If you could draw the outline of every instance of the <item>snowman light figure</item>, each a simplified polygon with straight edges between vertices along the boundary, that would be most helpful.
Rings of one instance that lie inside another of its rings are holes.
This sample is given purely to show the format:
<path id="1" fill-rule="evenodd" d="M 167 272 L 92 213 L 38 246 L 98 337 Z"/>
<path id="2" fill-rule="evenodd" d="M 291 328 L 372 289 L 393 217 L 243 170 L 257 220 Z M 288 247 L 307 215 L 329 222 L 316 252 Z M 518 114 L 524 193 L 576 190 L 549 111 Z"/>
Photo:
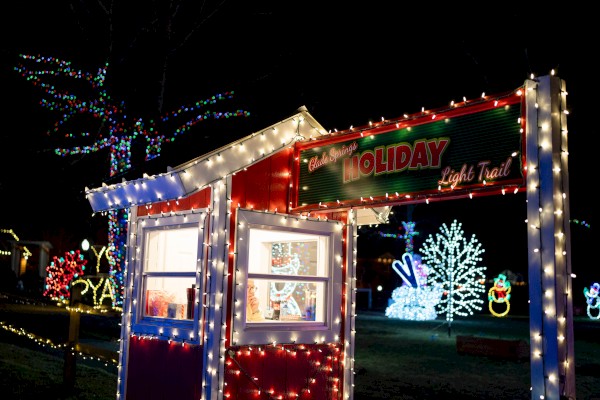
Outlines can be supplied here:
<path id="1" fill-rule="evenodd" d="M 584 288 L 584 294 L 586 298 L 587 308 L 587 314 L 590 319 L 600 319 L 600 298 L 599 299 L 600 291 L 600 283 L 593 283 L 588 290 L 588 288 Z M 593 308 L 594 309 L 599 311 L 592 312 Z M 593 314 L 597 314 L 594 316 Z"/>
<path id="2" fill-rule="evenodd" d="M 498 277 L 494 278 L 494 285 L 490 289 L 488 293 L 489 307 L 491 314 L 497 317 L 502 317 L 507 315 L 510 309 L 510 303 L 509 301 L 511 297 L 511 287 L 510 283 L 507 279 L 506 275 L 502 274 L 499 274 Z M 502 312 L 498 312 L 494 310 L 493 305 L 495 303 L 505 303 L 505 310 Z"/>

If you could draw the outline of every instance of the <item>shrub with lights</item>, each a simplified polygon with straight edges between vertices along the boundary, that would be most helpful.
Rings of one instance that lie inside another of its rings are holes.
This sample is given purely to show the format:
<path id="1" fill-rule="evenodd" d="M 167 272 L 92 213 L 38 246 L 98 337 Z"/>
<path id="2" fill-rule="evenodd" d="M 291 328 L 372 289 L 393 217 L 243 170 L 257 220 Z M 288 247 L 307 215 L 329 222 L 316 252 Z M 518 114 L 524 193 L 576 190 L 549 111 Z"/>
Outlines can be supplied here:
<path id="1" fill-rule="evenodd" d="M 66 303 L 70 297 L 71 284 L 73 280 L 84 275 L 85 266 L 88 262 L 83 257 L 79 250 L 66 252 L 64 257 L 60 257 L 54 256 L 52 261 L 48 267 L 46 267 L 47 275 L 45 282 L 45 288 L 43 295 L 62 303 Z"/>
<path id="2" fill-rule="evenodd" d="M 430 234 L 420 250 L 423 259 L 429 267 L 428 283 L 432 284 L 441 283 L 444 292 L 440 301 L 436 307 L 438 314 L 445 314 L 448 325 L 448 334 L 450 335 L 452 322 L 455 315 L 462 316 L 469 316 L 482 309 L 482 305 L 484 302 L 482 294 L 485 293 L 485 273 L 486 267 L 478 264 L 483 260 L 480 256 L 485 250 L 473 234 L 469 240 L 464 236 L 462 225 L 455 219 L 449 228 L 445 223 L 441 225 L 440 232 L 434 237 Z"/>

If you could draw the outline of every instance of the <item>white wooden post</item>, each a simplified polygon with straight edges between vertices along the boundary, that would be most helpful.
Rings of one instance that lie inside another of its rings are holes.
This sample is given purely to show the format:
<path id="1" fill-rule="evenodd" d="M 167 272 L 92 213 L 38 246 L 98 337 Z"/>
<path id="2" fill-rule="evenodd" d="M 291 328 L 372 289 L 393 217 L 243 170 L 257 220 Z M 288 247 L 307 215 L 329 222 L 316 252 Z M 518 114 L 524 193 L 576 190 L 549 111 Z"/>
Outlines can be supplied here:
<path id="1" fill-rule="evenodd" d="M 548 400 L 575 399 L 575 388 L 571 266 L 570 247 L 570 228 L 567 131 L 566 124 L 566 93 L 564 81 L 554 76 L 545 76 L 526 81 L 526 104 L 527 216 L 529 279 L 531 372 L 532 400 L 543 399 Z"/>

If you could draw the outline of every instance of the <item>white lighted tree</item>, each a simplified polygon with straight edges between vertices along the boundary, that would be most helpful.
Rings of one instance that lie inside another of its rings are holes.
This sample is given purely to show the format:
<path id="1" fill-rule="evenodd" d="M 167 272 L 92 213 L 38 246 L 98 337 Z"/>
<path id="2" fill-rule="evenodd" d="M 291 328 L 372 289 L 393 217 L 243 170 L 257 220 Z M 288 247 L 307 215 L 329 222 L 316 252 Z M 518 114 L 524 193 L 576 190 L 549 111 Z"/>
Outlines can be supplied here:
<path id="1" fill-rule="evenodd" d="M 445 313 L 448 326 L 448 335 L 451 335 L 451 324 L 455 315 L 462 316 L 472 315 L 474 311 L 481 310 L 484 303 L 483 295 L 485 291 L 485 266 L 478 265 L 483 259 L 479 256 L 485 251 L 473 233 L 469 241 L 464 235 L 462 224 L 454 220 L 449 228 L 443 223 L 440 229 L 441 233 L 436 234 L 435 240 L 430 234 L 420 250 L 423 260 L 429 267 L 428 283 L 442 285 L 444 292 L 440 301 L 436 307 L 438 314 Z"/>

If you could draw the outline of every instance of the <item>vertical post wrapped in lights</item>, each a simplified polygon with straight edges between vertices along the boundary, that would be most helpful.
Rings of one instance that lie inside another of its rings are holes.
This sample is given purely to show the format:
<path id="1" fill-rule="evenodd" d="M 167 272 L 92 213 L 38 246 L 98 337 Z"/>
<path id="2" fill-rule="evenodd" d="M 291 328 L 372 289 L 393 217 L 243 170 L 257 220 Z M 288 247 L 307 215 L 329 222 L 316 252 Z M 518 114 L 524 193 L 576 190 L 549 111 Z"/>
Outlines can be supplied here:
<path id="1" fill-rule="evenodd" d="M 346 237 L 346 241 L 351 241 L 351 245 L 346 247 L 347 251 L 346 255 L 347 259 L 346 265 L 348 270 L 345 283 L 346 309 L 350 311 L 346 313 L 347 321 L 345 325 L 344 362 L 344 386 L 343 391 L 345 399 L 349 399 L 353 394 L 355 369 L 354 371 L 355 340 L 356 294 L 356 275 L 357 253 L 358 245 L 357 241 L 358 235 L 358 227 L 356 219 L 356 214 L 352 208 L 348 213 L 348 227 Z"/>
<path id="2" fill-rule="evenodd" d="M 133 268 L 128 267 L 135 265 L 136 260 L 139 250 L 139 244 L 137 234 L 137 209 L 133 207 L 128 214 L 129 216 L 127 235 L 126 247 L 134 251 L 127 251 L 127 256 L 123 270 L 124 283 L 123 288 L 123 307 L 121 324 L 122 330 L 120 340 L 118 369 L 117 400 L 125 397 L 127 369 L 126 363 L 128 350 L 128 339 L 131 333 L 132 323 L 133 303 L 128 299 L 134 299 L 134 279 Z"/>
<path id="3" fill-rule="evenodd" d="M 526 148 L 527 170 L 527 205 L 530 313 L 530 327 L 532 399 L 558 400 L 564 398 L 575 398 L 574 357 L 570 241 L 567 157 L 568 153 L 566 121 L 566 94 L 564 81 L 554 76 L 546 76 L 526 81 Z"/>
<path id="4" fill-rule="evenodd" d="M 205 339 L 206 353 L 205 365 L 207 366 L 203 380 L 203 399 L 214 399 L 222 397 L 223 374 L 225 353 L 226 319 L 226 297 L 227 293 L 225 276 L 227 267 L 226 262 L 228 255 L 228 247 L 224 245 L 228 239 L 228 216 L 227 187 L 226 178 L 214 183 L 211 190 L 212 200 L 210 230 L 208 237 L 209 246 L 207 283 L 205 292 L 208 308 L 205 331 L 207 334 Z"/>

